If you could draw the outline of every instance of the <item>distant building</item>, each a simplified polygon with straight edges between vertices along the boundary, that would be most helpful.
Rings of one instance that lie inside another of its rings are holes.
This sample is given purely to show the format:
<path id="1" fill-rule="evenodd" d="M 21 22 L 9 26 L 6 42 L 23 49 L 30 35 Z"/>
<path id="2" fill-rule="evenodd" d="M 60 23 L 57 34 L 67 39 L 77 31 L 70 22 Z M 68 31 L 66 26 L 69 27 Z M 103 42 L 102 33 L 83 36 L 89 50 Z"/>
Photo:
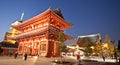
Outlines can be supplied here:
<path id="1" fill-rule="evenodd" d="M 98 34 L 94 34 L 81 36 L 78 36 L 76 44 L 81 47 L 84 47 L 86 43 L 86 42 L 91 44 L 95 44 L 99 42 L 101 39 L 101 37 L 99 33 Z"/>
<path id="2" fill-rule="evenodd" d="M 17 44 L 16 41 L 10 38 L 11 37 L 15 36 L 19 33 L 16 29 L 12 27 L 12 25 L 16 25 L 22 22 L 17 21 L 13 23 L 12 22 L 10 29 L 10 31 L 6 32 L 4 40 L 0 43 L 2 50 L 3 48 L 3 53 L 1 54 L 5 55 L 9 55 L 10 53 L 14 54 L 17 50 L 18 46 L 18 42 Z"/>
<path id="3" fill-rule="evenodd" d="M 72 55 L 76 55 L 79 51 L 81 55 L 84 55 L 84 52 L 81 50 L 85 50 L 83 49 L 87 46 L 84 44 L 89 43 L 93 45 L 97 43 L 99 43 L 99 42 L 101 39 L 101 37 L 99 33 L 97 34 L 93 34 L 81 36 L 78 36 L 77 41 L 73 44 L 67 45 L 67 48 L 69 48 L 69 52 L 72 52 Z M 86 43 L 86 41 L 87 41 L 87 42 Z"/>
<path id="4" fill-rule="evenodd" d="M 17 25 L 21 23 L 21 21 L 17 21 L 13 23 L 12 22 L 10 29 L 10 31 L 6 32 L 4 40 L 13 40 L 10 38 L 19 34 L 19 31 L 12 27 L 13 25 Z"/>

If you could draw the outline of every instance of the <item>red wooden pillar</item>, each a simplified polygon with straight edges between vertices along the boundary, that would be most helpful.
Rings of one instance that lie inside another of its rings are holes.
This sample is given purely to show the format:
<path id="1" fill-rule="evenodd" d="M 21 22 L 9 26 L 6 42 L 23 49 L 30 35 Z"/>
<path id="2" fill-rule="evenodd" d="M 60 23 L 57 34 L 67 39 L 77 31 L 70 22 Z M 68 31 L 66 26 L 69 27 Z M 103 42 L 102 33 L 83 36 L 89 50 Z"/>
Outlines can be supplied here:
<path id="1" fill-rule="evenodd" d="M 31 55 L 35 54 L 34 53 L 34 44 L 32 42 L 32 50 Z"/>
<path id="2" fill-rule="evenodd" d="M 47 38 L 46 43 L 46 52 L 45 53 L 47 57 L 49 55 L 49 51 L 47 50 L 49 50 L 48 45 L 49 47 L 49 35 L 47 33 L 45 36 L 46 40 Z"/>
<path id="3" fill-rule="evenodd" d="M 54 55 L 55 57 L 57 52 L 56 51 L 56 45 L 57 47 L 56 42 L 55 40 L 54 45 Z"/>

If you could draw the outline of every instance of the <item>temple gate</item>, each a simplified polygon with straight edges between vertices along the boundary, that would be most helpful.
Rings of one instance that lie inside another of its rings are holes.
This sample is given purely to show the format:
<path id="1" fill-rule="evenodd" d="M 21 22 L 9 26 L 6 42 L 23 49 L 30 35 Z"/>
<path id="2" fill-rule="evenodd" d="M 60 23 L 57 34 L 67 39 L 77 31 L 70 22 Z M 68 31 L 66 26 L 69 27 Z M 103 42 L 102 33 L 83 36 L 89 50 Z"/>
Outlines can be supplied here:
<path id="1" fill-rule="evenodd" d="M 56 47 L 58 43 L 58 34 L 60 31 L 64 31 L 66 29 L 71 27 L 73 25 L 71 24 L 64 20 L 64 19 L 61 13 L 60 9 L 56 9 L 54 12 L 50 7 L 49 9 L 42 13 L 36 16 L 21 23 L 17 25 L 13 25 L 12 27 L 18 30 L 19 31 L 20 31 L 17 36 L 11 37 L 11 38 L 15 40 L 19 43 L 18 52 L 22 54 L 25 53 L 32 55 L 37 55 L 45 57 L 46 56 L 50 57 L 53 56 L 57 56 L 59 55 L 56 50 Z"/>

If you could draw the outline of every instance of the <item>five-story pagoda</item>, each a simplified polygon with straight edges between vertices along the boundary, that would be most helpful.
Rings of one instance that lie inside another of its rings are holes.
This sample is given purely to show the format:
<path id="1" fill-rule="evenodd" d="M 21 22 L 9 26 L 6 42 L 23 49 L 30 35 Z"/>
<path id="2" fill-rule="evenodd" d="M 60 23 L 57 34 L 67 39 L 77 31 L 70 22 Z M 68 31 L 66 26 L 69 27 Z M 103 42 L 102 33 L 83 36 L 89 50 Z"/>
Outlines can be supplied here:
<path id="1" fill-rule="evenodd" d="M 26 53 L 32 55 L 37 55 L 39 54 L 41 56 L 46 56 L 50 57 L 53 56 L 57 56 L 59 55 L 56 50 L 56 49 L 58 42 L 58 34 L 60 31 L 64 31 L 67 28 L 69 28 L 73 25 L 71 24 L 66 21 L 65 21 L 59 8 L 54 11 L 50 8 L 48 9 L 42 13 L 32 18 L 22 22 L 23 23 L 21 23 L 17 25 L 13 25 L 12 27 L 13 27 L 19 31 L 20 31 L 18 35 L 13 37 L 10 37 L 15 40 L 19 43 L 18 50 L 18 52 L 22 54 Z"/>

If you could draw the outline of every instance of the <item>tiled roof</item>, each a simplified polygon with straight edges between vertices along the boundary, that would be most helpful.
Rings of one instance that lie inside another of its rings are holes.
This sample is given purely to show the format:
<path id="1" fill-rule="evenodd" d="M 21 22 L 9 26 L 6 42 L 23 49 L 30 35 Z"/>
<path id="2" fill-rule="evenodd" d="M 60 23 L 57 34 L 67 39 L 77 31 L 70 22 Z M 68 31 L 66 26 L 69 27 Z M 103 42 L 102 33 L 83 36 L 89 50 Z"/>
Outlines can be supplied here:
<path id="1" fill-rule="evenodd" d="M 0 42 L 0 46 L 3 47 L 14 48 L 18 48 L 18 43 L 13 44 L 6 42 Z"/>
<path id="2" fill-rule="evenodd" d="M 57 8 L 54 12 L 59 16 L 64 19 L 64 18 L 61 12 L 60 8 Z"/>

